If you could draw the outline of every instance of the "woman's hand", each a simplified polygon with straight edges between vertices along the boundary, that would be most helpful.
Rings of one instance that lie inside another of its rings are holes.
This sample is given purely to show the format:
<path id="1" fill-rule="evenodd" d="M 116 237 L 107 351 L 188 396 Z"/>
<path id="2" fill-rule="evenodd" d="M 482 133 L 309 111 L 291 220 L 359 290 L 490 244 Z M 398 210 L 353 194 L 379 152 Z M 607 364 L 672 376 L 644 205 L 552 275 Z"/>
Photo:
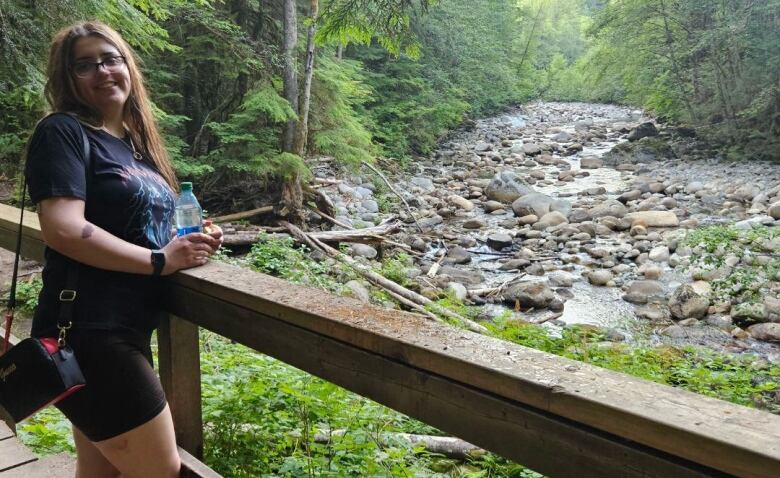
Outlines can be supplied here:
<path id="1" fill-rule="evenodd" d="M 203 221 L 203 232 L 208 235 L 219 241 L 219 246 L 218 244 L 217 249 L 221 247 L 224 240 L 223 233 L 222 229 L 211 221 L 207 219 Z"/>
<path id="2" fill-rule="evenodd" d="M 165 255 L 165 267 L 163 268 L 162 275 L 169 275 L 179 270 L 203 265 L 207 262 L 207 258 L 215 252 L 221 246 L 221 230 L 219 230 L 220 238 L 211 237 L 211 235 L 197 232 L 174 238 L 162 249 Z"/>

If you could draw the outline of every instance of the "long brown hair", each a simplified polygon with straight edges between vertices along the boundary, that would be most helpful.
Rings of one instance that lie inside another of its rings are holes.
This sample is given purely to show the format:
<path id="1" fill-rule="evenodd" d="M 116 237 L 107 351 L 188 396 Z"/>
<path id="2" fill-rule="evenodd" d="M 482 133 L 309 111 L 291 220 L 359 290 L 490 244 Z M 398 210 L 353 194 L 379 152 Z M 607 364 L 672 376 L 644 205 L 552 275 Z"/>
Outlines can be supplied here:
<path id="1" fill-rule="evenodd" d="M 123 118 L 132 141 L 147 160 L 154 165 L 172 189 L 179 190 L 173 168 L 153 114 L 141 71 L 138 66 L 139 60 L 131 48 L 115 30 L 102 23 L 94 21 L 87 21 L 74 24 L 59 31 L 55 36 L 51 44 L 47 72 L 47 80 L 44 92 L 47 100 L 53 111 L 74 113 L 97 126 L 103 123 L 99 112 L 81 97 L 71 71 L 74 61 L 74 46 L 80 38 L 92 36 L 100 37 L 115 47 L 124 58 L 128 69 L 130 81 L 130 92 L 124 106 Z"/>

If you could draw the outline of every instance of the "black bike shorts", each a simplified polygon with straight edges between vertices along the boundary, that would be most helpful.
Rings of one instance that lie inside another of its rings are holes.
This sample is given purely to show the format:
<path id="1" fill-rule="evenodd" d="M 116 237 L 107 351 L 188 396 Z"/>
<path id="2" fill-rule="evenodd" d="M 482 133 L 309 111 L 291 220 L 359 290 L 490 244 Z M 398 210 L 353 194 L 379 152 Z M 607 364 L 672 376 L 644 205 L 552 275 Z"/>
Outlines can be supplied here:
<path id="1" fill-rule="evenodd" d="M 86 381 L 85 387 L 59 402 L 56 406 L 90 441 L 97 442 L 112 438 L 144 424 L 162 412 L 167 402 L 160 382 L 154 370 L 150 342 L 151 336 L 138 333 L 89 330 L 73 330 L 68 333 L 68 343 L 73 349 Z"/>

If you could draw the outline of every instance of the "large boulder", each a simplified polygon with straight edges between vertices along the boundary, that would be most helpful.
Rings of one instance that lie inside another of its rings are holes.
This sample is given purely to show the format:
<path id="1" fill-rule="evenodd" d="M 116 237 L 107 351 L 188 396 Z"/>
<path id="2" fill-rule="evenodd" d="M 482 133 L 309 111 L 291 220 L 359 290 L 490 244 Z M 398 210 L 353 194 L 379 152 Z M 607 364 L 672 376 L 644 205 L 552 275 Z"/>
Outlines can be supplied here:
<path id="1" fill-rule="evenodd" d="M 773 342 L 780 342 L 780 323 L 761 323 L 763 324 L 758 324 L 748 327 L 747 332 L 754 338 L 758 340 Z"/>
<path id="2" fill-rule="evenodd" d="M 519 304 L 520 309 L 527 309 L 531 308 L 538 309 L 544 309 L 555 299 L 555 295 L 551 288 L 542 282 L 522 282 L 509 287 L 503 296 L 504 302 L 508 305 L 513 307 Z"/>
<path id="3" fill-rule="evenodd" d="M 709 298 L 696 292 L 692 286 L 685 284 L 678 287 L 672 294 L 669 300 L 669 306 L 672 316 L 678 319 L 683 319 L 694 318 L 698 319 L 705 316 L 710 303 Z"/>
<path id="4" fill-rule="evenodd" d="M 658 136 L 658 131 L 655 126 L 652 122 L 644 122 L 630 131 L 627 138 L 630 141 L 637 141 L 645 137 L 654 136 Z"/>
<path id="5" fill-rule="evenodd" d="M 763 303 L 748 303 L 746 302 L 733 305 L 730 310 L 730 314 L 736 323 L 744 327 L 749 324 L 765 322 L 768 318 L 768 314 L 766 307 Z"/>
<path id="6" fill-rule="evenodd" d="M 625 216 L 628 210 L 625 205 L 618 201 L 613 199 L 607 199 L 600 204 L 588 210 L 588 214 L 592 219 L 608 216 L 619 218 Z"/>
<path id="7" fill-rule="evenodd" d="M 653 137 L 647 137 L 635 142 L 626 142 L 618 144 L 611 150 L 602 156 L 605 165 L 613 167 L 623 164 L 630 164 L 649 163 L 654 161 L 672 158 L 674 157 L 674 153 L 669 145 L 663 141 Z"/>
<path id="8" fill-rule="evenodd" d="M 675 227 L 679 226 L 679 220 L 673 212 L 669 211 L 641 211 L 637 212 L 632 212 L 625 215 L 625 218 L 630 219 L 632 223 L 637 221 L 644 222 L 647 227 Z"/>
<path id="9" fill-rule="evenodd" d="M 524 195 L 516 199 L 512 203 L 512 209 L 517 217 L 523 217 L 532 214 L 538 217 L 542 217 L 549 212 L 552 204 L 555 200 L 551 197 L 541 193 L 534 193 L 536 192 Z"/>
<path id="10" fill-rule="evenodd" d="M 533 193 L 534 191 L 524 180 L 511 171 L 501 171 L 495 175 L 488 186 L 485 191 L 486 198 L 504 203 L 511 203 L 519 197 Z"/>

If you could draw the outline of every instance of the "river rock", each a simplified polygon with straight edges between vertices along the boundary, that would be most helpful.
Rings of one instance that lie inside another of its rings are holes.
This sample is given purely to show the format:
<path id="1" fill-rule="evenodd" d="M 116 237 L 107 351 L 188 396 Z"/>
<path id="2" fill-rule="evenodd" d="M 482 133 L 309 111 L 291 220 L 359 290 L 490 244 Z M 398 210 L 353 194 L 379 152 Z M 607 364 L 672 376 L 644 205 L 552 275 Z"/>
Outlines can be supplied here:
<path id="1" fill-rule="evenodd" d="M 542 152 L 541 148 L 538 144 L 534 143 L 527 143 L 523 145 L 523 152 L 527 155 L 531 156 L 539 154 Z"/>
<path id="2" fill-rule="evenodd" d="M 733 304 L 730 310 L 730 314 L 736 323 L 742 326 L 745 326 L 754 323 L 758 323 L 766 321 L 768 315 L 764 303 L 745 303 Z"/>
<path id="3" fill-rule="evenodd" d="M 519 303 L 521 309 L 527 309 L 531 308 L 538 309 L 542 309 L 547 308 L 551 301 L 555 298 L 555 294 L 547 285 L 542 282 L 522 282 L 509 287 L 503 295 L 505 303 L 511 307 Z"/>
<path id="4" fill-rule="evenodd" d="M 780 201 L 769 206 L 768 213 L 769 216 L 776 220 L 780 220 Z"/>
<path id="5" fill-rule="evenodd" d="M 611 199 L 607 199 L 600 204 L 588 210 L 588 213 L 591 218 L 598 218 L 606 216 L 612 216 L 618 218 L 623 217 L 627 212 L 626 206 L 616 200 Z"/>
<path id="6" fill-rule="evenodd" d="M 763 324 L 758 324 L 748 327 L 747 332 L 754 338 L 758 340 L 773 342 L 780 342 L 780 323 L 761 323 Z"/>
<path id="7" fill-rule="evenodd" d="M 531 227 L 536 230 L 546 230 L 547 228 L 563 224 L 568 222 L 564 215 L 557 211 L 553 211 L 546 214 L 539 219 L 540 220 Z"/>
<path id="8" fill-rule="evenodd" d="M 507 247 L 511 246 L 513 242 L 513 238 L 508 233 L 498 233 L 490 234 L 487 238 L 487 245 L 495 250 L 500 250 Z"/>
<path id="9" fill-rule="evenodd" d="M 443 218 L 438 215 L 432 215 L 434 216 L 424 218 L 419 220 L 418 222 L 422 228 L 431 228 L 436 225 L 443 223 Z"/>
<path id="10" fill-rule="evenodd" d="M 654 136 L 658 136 L 658 131 L 655 126 L 652 122 L 644 122 L 630 131 L 627 138 L 630 141 L 637 141 L 645 137 Z"/>
<path id="11" fill-rule="evenodd" d="M 345 295 L 353 297 L 359 300 L 364 303 L 370 303 L 370 296 L 369 292 L 365 286 L 356 280 L 349 280 L 344 286 L 343 291 Z"/>
<path id="12" fill-rule="evenodd" d="M 491 213 L 495 211 L 502 210 L 504 209 L 504 204 L 494 200 L 490 200 L 483 203 L 482 206 L 487 213 Z"/>
<path id="13" fill-rule="evenodd" d="M 659 279 L 663 272 L 663 270 L 659 266 L 652 264 L 645 264 L 640 266 L 637 272 L 641 274 L 648 280 L 655 280 Z"/>
<path id="14" fill-rule="evenodd" d="M 464 247 L 456 246 L 449 249 L 445 258 L 443 262 L 450 264 L 466 264 L 471 262 L 471 255 Z"/>
<path id="15" fill-rule="evenodd" d="M 590 272 L 587 276 L 590 283 L 597 286 L 607 286 L 613 279 L 613 275 L 611 271 L 607 270 L 596 270 Z"/>
<path id="16" fill-rule="evenodd" d="M 518 224 L 523 225 L 530 225 L 536 223 L 539 219 L 539 217 L 534 214 L 530 214 L 521 217 L 517 219 Z"/>
<path id="17" fill-rule="evenodd" d="M 504 203 L 511 203 L 515 200 L 520 197 L 534 192 L 534 190 L 521 178 L 511 171 L 503 171 L 496 174 L 485 190 L 485 195 L 490 199 Z"/>
<path id="18" fill-rule="evenodd" d="M 449 203 L 456 207 L 465 211 L 472 211 L 475 207 L 473 202 L 461 196 L 457 195 L 453 195 L 448 198 Z"/>
<path id="19" fill-rule="evenodd" d="M 735 228 L 743 230 L 749 230 L 755 227 L 763 225 L 770 225 L 774 223 L 774 219 L 770 216 L 766 215 L 758 215 L 745 220 L 736 222 L 734 225 Z"/>
<path id="20" fill-rule="evenodd" d="M 665 295 L 663 286 L 660 282 L 652 280 L 638 280 L 630 283 L 623 297 L 625 301 L 637 304 L 644 304 L 663 299 Z"/>
<path id="21" fill-rule="evenodd" d="M 492 145 L 488 143 L 484 142 L 478 142 L 474 147 L 474 151 L 477 152 L 484 152 L 491 151 L 492 149 Z"/>
<path id="22" fill-rule="evenodd" d="M 452 293 L 458 300 L 462 301 L 466 300 L 468 296 L 468 292 L 465 286 L 458 282 L 452 282 L 448 283 L 448 291 Z"/>
<path id="23" fill-rule="evenodd" d="M 352 256 L 359 257 L 364 257 L 370 259 L 374 259 L 378 254 L 376 249 L 370 245 L 358 243 L 350 244 L 349 249 Z"/>
<path id="24" fill-rule="evenodd" d="M 486 223 L 483 219 L 479 218 L 471 218 L 463 222 L 462 227 L 469 229 L 481 229 L 486 227 Z"/>
<path id="25" fill-rule="evenodd" d="M 414 177 L 410 179 L 410 183 L 422 189 L 426 192 L 430 192 L 435 190 L 435 186 L 433 182 L 430 178 L 424 177 Z"/>
<path id="26" fill-rule="evenodd" d="M 585 157 L 580 160 L 580 169 L 596 169 L 601 168 L 604 164 L 603 160 L 599 158 L 593 157 Z"/>
<path id="27" fill-rule="evenodd" d="M 679 339 L 683 339 L 688 337 L 688 333 L 684 327 L 675 324 L 664 328 L 658 332 L 662 335 L 672 338 Z"/>
<path id="28" fill-rule="evenodd" d="M 679 220 L 673 211 L 640 211 L 626 214 L 625 217 L 635 223 L 639 222 L 641 225 L 642 221 L 647 227 L 675 227 L 679 226 Z"/>
<path id="29" fill-rule="evenodd" d="M 549 212 L 550 212 L 550 207 L 553 202 L 553 198 L 541 193 L 531 193 L 518 198 L 512 202 L 512 209 L 517 217 L 521 217 L 533 214 L 540 218 Z"/>
<path id="30" fill-rule="evenodd" d="M 564 131 L 558 133 L 553 136 L 552 137 L 553 140 L 560 143 L 565 143 L 570 142 L 572 139 L 572 135 Z"/>
<path id="31" fill-rule="evenodd" d="M 617 198 L 621 203 L 625 203 L 639 199 L 642 193 L 639 189 L 634 189 L 623 193 Z"/>
<path id="32" fill-rule="evenodd" d="M 669 260 L 670 254 L 669 248 L 664 245 L 660 245 L 662 246 L 657 246 L 650 250 L 649 255 L 649 260 L 656 262 L 665 262 Z"/>
<path id="33" fill-rule="evenodd" d="M 532 263 L 527 259 L 520 258 L 518 259 L 511 259 L 503 263 L 499 268 L 499 270 L 514 270 L 523 269 Z"/>
<path id="34" fill-rule="evenodd" d="M 637 307 L 634 314 L 639 318 L 652 321 L 653 322 L 665 322 L 669 320 L 671 316 L 670 312 L 667 306 L 663 304 L 651 303 L 653 304 L 647 304 Z"/>
<path id="35" fill-rule="evenodd" d="M 551 273 L 547 275 L 548 283 L 553 287 L 571 287 L 575 279 L 573 275 L 564 271 L 556 271 Z"/>
<path id="36" fill-rule="evenodd" d="M 439 271 L 439 275 L 448 277 L 450 281 L 454 281 L 466 285 L 478 285 L 484 282 L 484 277 L 478 270 L 468 270 L 459 268 L 449 265 L 443 265 Z"/>
<path id="37" fill-rule="evenodd" d="M 689 284 L 685 284 L 678 287 L 672 294 L 669 300 L 669 306 L 672 316 L 678 319 L 696 318 L 697 319 L 704 317 L 706 313 L 710 303 L 708 298 L 699 294 Z"/>

